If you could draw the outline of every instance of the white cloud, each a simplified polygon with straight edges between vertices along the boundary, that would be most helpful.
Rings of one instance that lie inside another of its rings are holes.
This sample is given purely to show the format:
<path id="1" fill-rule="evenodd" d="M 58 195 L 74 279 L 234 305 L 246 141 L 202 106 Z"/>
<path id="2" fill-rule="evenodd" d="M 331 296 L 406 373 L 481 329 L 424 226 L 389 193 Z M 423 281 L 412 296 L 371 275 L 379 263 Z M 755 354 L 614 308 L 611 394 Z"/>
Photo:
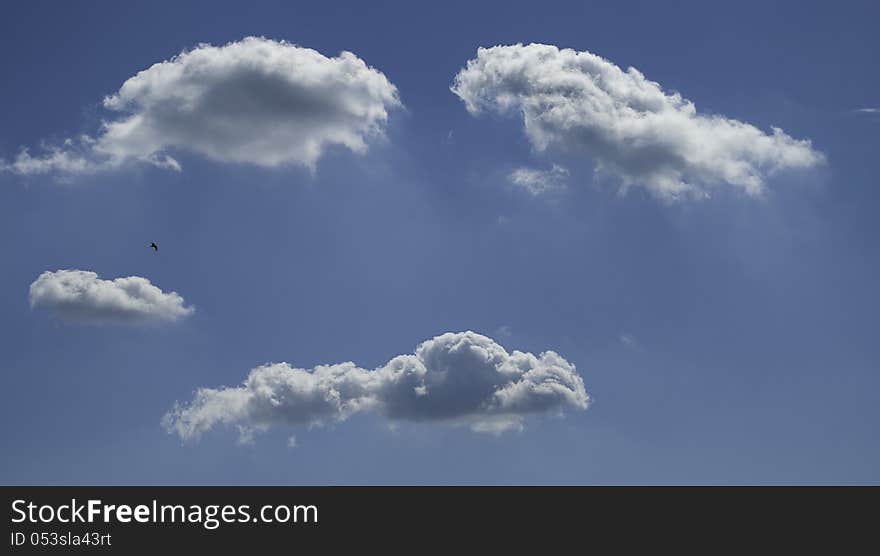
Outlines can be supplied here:
<path id="1" fill-rule="evenodd" d="M 560 190 L 565 188 L 565 181 L 569 174 L 568 170 L 558 165 L 554 164 L 550 170 L 544 170 L 522 167 L 515 170 L 509 175 L 509 180 L 515 185 L 523 189 L 532 195 L 536 196 Z"/>
<path id="2" fill-rule="evenodd" d="M 871 114 L 880 114 L 880 108 L 860 108 L 862 109 L 857 109 L 856 112 Z"/>
<path id="3" fill-rule="evenodd" d="M 20 174 L 83 174 L 113 168 L 130 161 L 138 161 L 178 171 L 181 165 L 169 154 L 176 150 L 193 152 L 216 161 L 271 167 L 292 164 L 313 168 L 327 147 L 338 145 L 359 153 L 365 152 L 369 138 L 382 135 L 390 110 L 400 104 L 396 87 L 382 74 L 348 51 L 331 58 L 313 50 L 264 38 L 250 37 L 218 47 L 206 44 L 149 67 L 127 80 L 116 93 L 105 98 L 102 105 L 113 114 L 96 136 L 65 141 L 63 146 L 46 148 L 43 154 L 33 155 L 25 149 L 10 163 L 0 162 L 0 169 Z"/>
<path id="4" fill-rule="evenodd" d="M 95 272 L 77 270 L 44 271 L 29 287 L 29 301 L 32 308 L 45 308 L 64 321 L 82 323 L 124 323 L 174 321 L 192 314 L 195 308 L 185 306 L 183 298 L 175 292 L 165 293 L 145 278 L 133 276 L 108 280 L 100 279 Z"/>
<path id="5" fill-rule="evenodd" d="M 630 334 L 623 333 L 619 336 L 619 340 L 622 344 L 628 348 L 636 348 L 638 344 L 634 336 Z"/>
<path id="6" fill-rule="evenodd" d="M 261 429 L 273 425 L 313 425 L 345 420 L 356 413 L 376 413 L 392 421 L 443 422 L 469 425 L 474 431 L 495 433 L 522 428 L 523 419 L 530 414 L 561 410 L 566 407 L 585 410 L 591 400 L 574 365 L 551 350 L 537 355 L 517 351 L 510 353 L 490 338 L 469 331 L 440 335 L 419 345 L 413 354 L 396 356 L 378 369 L 366 370 L 350 362 L 304 369 L 281 363 L 263 365 L 252 370 L 240 387 L 199 388 L 190 404 L 176 406 L 162 418 L 165 428 L 185 440 L 195 438 L 218 425 L 235 426 L 245 430 Z"/>
<path id="7" fill-rule="evenodd" d="M 810 141 L 794 139 L 776 127 L 768 134 L 751 125 L 718 115 L 698 113 L 694 104 L 677 93 L 664 91 L 658 83 L 649 80 L 633 67 L 624 70 L 595 54 L 539 44 L 479 48 L 477 54 L 456 76 L 451 91 L 460 97 L 471 114 L 490 112 L 504 115 L 517 114 L 523 116 L 525 133 L 536 150 L 543 151 L 551 146 L 591 156 L 599 170 L 619 177 L 624 188 L 640 184 L 657 196 L 668 199 L 706 196 L 709 187 L 724 183 L 740 188 L 750 195 L 759 195 L 764 191 L 767 177 L 781 170 L 810 168 L 822 162 L 823 156 L 812 148 Z"/>
<path id="8" fill-rule="evenodd" d="M 90 174 L 100 169 L 100 164 L 92 160 L 79 149 L 75 150 L 72 140 L 66 140 L 64 148 L 54 147 L 46 147 L 43 154 L 36 157 L 32 156 L 28 149 L 21 150 L 12 163 L 6 163 L 0 159 L 0 169 L 22 175 L 35 175 L 56 173 L 61 175 L 82 174 Z"/>

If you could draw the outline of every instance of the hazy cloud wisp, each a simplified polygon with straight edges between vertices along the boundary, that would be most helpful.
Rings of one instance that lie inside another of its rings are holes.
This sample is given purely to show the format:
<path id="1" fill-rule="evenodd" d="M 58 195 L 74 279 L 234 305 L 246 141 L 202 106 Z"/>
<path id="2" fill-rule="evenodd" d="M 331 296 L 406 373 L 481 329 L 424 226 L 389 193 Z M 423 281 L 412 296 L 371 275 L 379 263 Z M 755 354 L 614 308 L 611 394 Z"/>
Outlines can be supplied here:
<path id="1" fill-rule="evenodd" d="M 554 165 L 548 170 L 544 170 L 525 167 L 521 167 L 514 170 L 508 177 L 509 181 L 534 196 L 537 196 L 565 189 L 565 183 L 569 174 L 568 170 L 558 165 Z"/>

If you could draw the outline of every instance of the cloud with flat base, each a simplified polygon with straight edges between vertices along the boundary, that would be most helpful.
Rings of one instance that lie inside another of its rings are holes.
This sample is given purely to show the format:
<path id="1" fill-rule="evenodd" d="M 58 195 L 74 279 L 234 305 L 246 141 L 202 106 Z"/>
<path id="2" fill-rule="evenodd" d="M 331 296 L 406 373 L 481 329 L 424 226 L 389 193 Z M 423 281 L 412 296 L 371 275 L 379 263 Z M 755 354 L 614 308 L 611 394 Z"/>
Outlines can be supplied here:
<path id="1" fill-rule="evenodd" d="M 383 74 L 349 51 L 332 57 L 286 42 L 256 36 L 219 46 L 203 44 L 145 69 L 125 81 L 117 92 L 103 99 L 103 106 L 111 114 L 94 137 L 87 135 L 65 140 L 61 145 L 47 147 L 35 155 L 25 148 L 9 162 L 0 160 L 0 169 L 20 175 L 48 174 L 64 177 L 100 172 L 137 162 L 180 172 L 181 165 L 173 156 L 173 152 L 190 152 L 218 162 L 248 164 L 263 167 L 298 165 L 313 170 L 327 148 L 338 145 L 357 153 L 366 152 L 369 140 L 383 135 L 390 110 L 401 105 L 397 89 Z"/>
<path id="2" fill-rule="evenodd" d="M 542 44 L 516 45 L 479 48 L 477 53 L 455 77 L 450 90 L 462 100 L 469 114 L 491 113 L 522 118 L 525 134 L 536 152 L 547 151 L 550 147 L 591 158 L 600 173 L 617 177 L 624 191 L 633 186 L 644 187 L 655 196 L 668 200 L 708 197 L 713 186 L 730 185 L 752 196 L 760 196 L 766 189 L 769 178 L 782 171 L 811 169 L 824 162 L 824 156 L 814 149 L 810 141 L 793 138 L 777 127 L 766 133 L 753 125 L 723 116 L 698 112 L 694 103 L 675 92 L 669 92 L 631 66 L 626 70 L 592 53 Z M 524 174 L 525 182 L 534 181 Z"/>
<path id="3" fill-rule="evenodd" d="M 220 425 L 236 427 L 241 431 L 265 430 L 270 427 L 311 426 L 344 421 L 356 414 L 376 414 L 392 422 L 444 423 L 469 426 L 475 432 L 496 433 L 521 429 L 528 416 L 546 413 L 561 413 L 564 409 L 585 410 L 592 401 L 574 365 L 553 351 L 545 351 L 539 355 L 518 351 L 509 352 L 489 337 L 469 331 L 443 334 L 421 343 L 412 354 L 398 355 L 379 368 L 368 370 L 349 362 L 304 369 L 285 363 L 271 363 L 254 368 L 240 386 L 198 389 L 190 402 L 177 405 L 161 420 L 167 431 L 185 440 L 191 440 Z"/>
<path id="4" fill-rule="evenodd" d="M 96 272 L 78 270 L 44 271 L 29 287 L 29 300 L 31 307 L 45 309 L 63 322 L 75 324 L 120 324 L 173 322 L 192 315 L 195 310 L 192 306 L 186 306 L 183 298 L 175 292 L 164 292 L 145 278 L 137 276 L 122 277 L 111 280 L 101 279 Z"/>

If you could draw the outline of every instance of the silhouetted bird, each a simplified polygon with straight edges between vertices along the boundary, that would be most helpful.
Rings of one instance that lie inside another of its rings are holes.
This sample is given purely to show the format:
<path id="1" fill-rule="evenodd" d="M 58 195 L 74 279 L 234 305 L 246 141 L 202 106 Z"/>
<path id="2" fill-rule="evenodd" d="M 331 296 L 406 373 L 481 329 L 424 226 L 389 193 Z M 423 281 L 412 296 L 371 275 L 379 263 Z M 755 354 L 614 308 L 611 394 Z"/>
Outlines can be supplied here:
<path id="1" fill-rule="evenodd" d="M 155 242 L 151 242 L 150 247 L 154 249 L 155 253 L 156 252 L 158 251 L 158 247 L 156 243 Z"/>

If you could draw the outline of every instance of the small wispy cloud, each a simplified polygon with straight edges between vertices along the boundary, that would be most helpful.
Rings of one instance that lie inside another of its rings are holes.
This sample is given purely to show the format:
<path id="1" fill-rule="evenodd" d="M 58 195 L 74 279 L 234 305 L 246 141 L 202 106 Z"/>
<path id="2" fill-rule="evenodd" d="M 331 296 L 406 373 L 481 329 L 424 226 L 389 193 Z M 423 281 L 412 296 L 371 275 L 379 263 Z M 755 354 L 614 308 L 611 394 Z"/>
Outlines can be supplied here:
<path id="1" fill-rule="evenodd" d="M 630 334 L 624 333 L 619 336 L 619 340 L 621 344 L 628 348 L 633 349 L 638 346 L 637 342 L 634 336 Z"/>
<path id="2" fill-rule="evenodd" d="M 867 107 L 869 108 L 863 108 L 857 109 L 854 111 L 860 113 L 873 114 L 880 114 L 880 108 L 873 108 Z"/>
<path id="3" fill-rule="evenodd" d="M 508 177 L 513 184 L 525 190 L 532 195 L 536 196 L 564 189 L 569 172 L 566 168 L 554 164 L 551 169 L 545 170 L 523 167 L 514 170 Z"/>

